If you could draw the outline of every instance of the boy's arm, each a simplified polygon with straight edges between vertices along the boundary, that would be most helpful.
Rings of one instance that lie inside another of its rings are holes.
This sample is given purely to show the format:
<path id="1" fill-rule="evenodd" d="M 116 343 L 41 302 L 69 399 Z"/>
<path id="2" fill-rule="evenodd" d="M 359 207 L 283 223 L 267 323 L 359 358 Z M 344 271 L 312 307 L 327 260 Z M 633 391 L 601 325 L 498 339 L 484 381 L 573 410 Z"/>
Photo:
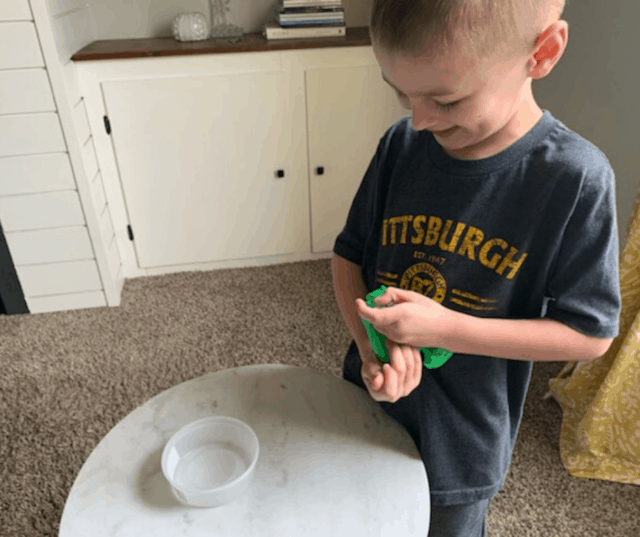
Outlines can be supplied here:
<path id="1" fill-rule="evenodd" d="M 332 261 L 332 269 L 334 286 L 334 290 L 339 308 L 346 323 L 355 341 L 361 356 L 363 355 L 363 350 L 368 343 L 368 336 L 364 325 L 357 312 L 357 308 L 355 302 L 357 298 L 365 298 L 368 292 L 362 274 L 362 268 L 359 266 L 341 257 L 334 253 Z"/>
<path id="2" fill-rule="evenodd" d="M 548 318 L 530 319 L 491 319 L 474 317 L 457 311 L 458 318 L 452 333 L 447 337 L 443 347 L 455 353 L 489 356 L 501 358 L 528 361 L 590 361 L 602 356 L 609 348 L 614 338 L 600 338 L 586 335 L 559 322 Z"/>

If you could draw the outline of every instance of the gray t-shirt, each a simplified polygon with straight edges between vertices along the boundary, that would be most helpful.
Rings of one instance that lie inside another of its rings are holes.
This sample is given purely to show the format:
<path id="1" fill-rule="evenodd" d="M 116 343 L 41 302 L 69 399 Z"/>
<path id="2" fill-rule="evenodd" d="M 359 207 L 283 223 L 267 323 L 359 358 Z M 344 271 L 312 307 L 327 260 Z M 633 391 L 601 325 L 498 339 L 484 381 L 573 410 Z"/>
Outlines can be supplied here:
<path id="1" fill-rule="evenodd" d="M 384 285 L 420 292 L 450 309 L 483 318 L 530 319 L 545 317 L 556 320 L 582 333 L 605 338 L 617 336 L 621 302 L 619 286 L 618 249 L 614 172 L 603 153 L 545 111 L 543 117 L 525 136 L 499 154 L 482 160 L 462 161 L 446 154 L 429 131 L 414 131 L 408 116 L 395 124 L 384 134 L 351 206 L 345 228 L 336 239 L 334 253 L 360 266 L 368 292 Z M 472 502 L 492 497 L 501 488 L 513 452 L 532 369 L 532 362 L 456 354 L 441 369 L 423 370 L 420 399 L 427 407 L 412 415 L 407 409 L 393 417 L 406 424 L 419 447 L 428 472 L 433 504 L 447 505 Z M 353 341 L 346 360 L 358 355 Z"/>

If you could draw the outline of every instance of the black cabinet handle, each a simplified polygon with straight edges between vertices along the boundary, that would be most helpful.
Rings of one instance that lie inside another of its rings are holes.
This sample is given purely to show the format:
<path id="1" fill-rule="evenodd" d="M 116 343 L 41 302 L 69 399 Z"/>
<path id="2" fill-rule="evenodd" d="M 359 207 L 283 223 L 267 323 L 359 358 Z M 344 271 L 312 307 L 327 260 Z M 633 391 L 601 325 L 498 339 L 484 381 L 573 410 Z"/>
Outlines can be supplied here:
<path id="1" fill-rule="evenodd" d="M 283 178 L 285 175 L 284 170 L 280 169 L 278 170 L 277 170 L 275 175 L 276 175 L 277 178 Z M 317 167 L 316 170 L 316 174 L 319 175 L 323 175 L 324 173 L 324 167 Z"/>

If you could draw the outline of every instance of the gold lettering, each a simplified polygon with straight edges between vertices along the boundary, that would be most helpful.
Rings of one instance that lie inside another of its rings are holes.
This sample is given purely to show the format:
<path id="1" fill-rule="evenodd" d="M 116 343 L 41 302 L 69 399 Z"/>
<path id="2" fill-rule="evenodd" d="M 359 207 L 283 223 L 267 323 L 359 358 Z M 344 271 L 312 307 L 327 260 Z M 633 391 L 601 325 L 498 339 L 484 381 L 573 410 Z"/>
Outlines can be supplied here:
<path id="1" fill-rule="evenodd" d="M 484 238 L 484 233 L 480 230 L 474 226 L 470 226 L 457 253 L 463 256 L 467 253 L 468 258 L 473 261 L 475 261 L 475 247 L 480 245 Z"/>
<path id="2" fill-rule="evenodd" d="M 442 220 L 438 217 L 430 216 L 428 221 L 428 225 L 424 245 L 427 246 L 432 246 L 436 244 L 438 240 L 439 236 L 439 232 L 442 226 Z"/>
<path id="3" fill-rule="evenodd" d="M 449 300 L 452 302 L 460 305 L 467 308 L 479 311 L 494 311 L 498 309 L 497 307 L 487 306 L 479 306 L 453 297 Z"/>
<path id="4" fill-rule="evenodd" d="M 424 230 L 421 224 L 426 223 L 426 217 L 423 215 L 417 215 L 413 221 L 413 227 L 417 235 L 411 238 L 412 245 L 419 245 L 422 241 L 425 234 Z"/>
<path id="5" fill-rule="evenodd" d="M 387 246 L 387 234 L 388 220 L 386 219 L 384 220 L 383 221 L 382 240 L 382 246 Z"/>
<path id="6" fill-rule="evenodd" d="M 400 242 L 400 244 L 406 244 L 406 242 L 408 227 L 409 222 L 413 219 L 413 215 L 406 215 L 402 217 L 399 217 L 399 219 L 402 223 L 402 232 Z"/>
<path id="7" fill-rule="evenodd" d="M 391 242 L 389 242 L 393 245 L 396 244 L 396 224 L 402 223 L 401 222 L 402 218 L 400 217 L 393 217 L 389 219 L 389 223 L 391 224 Z"/>
<path id="8" fill-rule="evenodd" d="M 454 251 L 457 244 L 460 236 L 464 230 L 467 225 L 461 222 L 457 223 L 455 231 L 448 245 L 446 242 L 446 237 L 454 221 L 447 219 L 445 227 L 440 237 L 439 246 L 442 250 L 452 252 Z"/>
<path id="9" fill-rule="evenodd" d="M 494 238 L 487 241 L 481 249 L 479 253 L 479 260 L 482 264 L 491 269 L 494 269 L 502 257 L 500 254 L 496 254 L 489 260 L 487 259 L 487 255 L 489 251 L 492 247 L 496 245 L 500 247 L 505 251 L 508 245 L 503 239 L 498 238 Z"/>
<path id="10" fill-rule="evenodd" d="M 510 247 L 509 253 L 505 256 L 502 262 L 496 271 L 497 274 L 502 275 L 504 271 L 507 267 L 511 268 L 509 275 L 505 278 L 512 279 L 515 275 L 524 262 L 528 255 L 527 253 L 522 254 L 519 260 L 515 262 L 513 260 L 514 255 L 519 251 L 516 248 Z"/>

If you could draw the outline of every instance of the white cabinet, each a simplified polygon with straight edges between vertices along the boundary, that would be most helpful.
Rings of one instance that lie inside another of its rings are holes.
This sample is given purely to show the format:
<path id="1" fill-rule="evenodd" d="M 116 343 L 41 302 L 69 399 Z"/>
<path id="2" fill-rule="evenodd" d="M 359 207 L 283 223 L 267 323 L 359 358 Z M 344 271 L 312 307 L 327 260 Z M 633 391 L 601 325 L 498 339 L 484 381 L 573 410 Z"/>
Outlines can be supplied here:
<path id="1" fill-rule="evenodd" d="M 396 97 L 382 81 L 379 66 L 324 68 L 306 69 L 306 98 L 308 114 L 308 146 L 310 165 L 310 199 L 312 230 L 312 252 L 332 252 L 337 235 L 343 230 L 353 199 L 375 152 L 380 138 L 390 126 L 406 115 L 406 110 L 400 106 Z"/>
<path id="2" fill-rule="evenodd" d="M 282 261 L 313 259 L 315 254 L 329 254 L 346 220 L 352 200 L 384 132 L 407 113 L 384 83 L 370 46 L 252 53 L 235 53 L 174 58 L 78 62 L 78 66 L 110 207 L 113 211 L 115 233 L 129 254 L 124 276 L 213 268 L 223 261 L 229 266 L 245 266 L 242 261 L 269 258 Z M 111 134 L 104 132 L 103 116 L 108 116 Z M 124 230 L 130 225 L 133 231 L 133 242 Z"/>
<path id="3" fill-rule="evenodd" d="M 285 78 L 281 72 L 251 74 L 214 75 L 107 82 L 103 84 L 107 113 L 113 129 L 112 136 L 140 268 L 145 268 L 292 253 L 305 249 L 306 195 L 300 175 L 276 178 L 277 163 L 286 160 L 286 153 L 292 143 L 282 132 L 284 108 Z"/>

